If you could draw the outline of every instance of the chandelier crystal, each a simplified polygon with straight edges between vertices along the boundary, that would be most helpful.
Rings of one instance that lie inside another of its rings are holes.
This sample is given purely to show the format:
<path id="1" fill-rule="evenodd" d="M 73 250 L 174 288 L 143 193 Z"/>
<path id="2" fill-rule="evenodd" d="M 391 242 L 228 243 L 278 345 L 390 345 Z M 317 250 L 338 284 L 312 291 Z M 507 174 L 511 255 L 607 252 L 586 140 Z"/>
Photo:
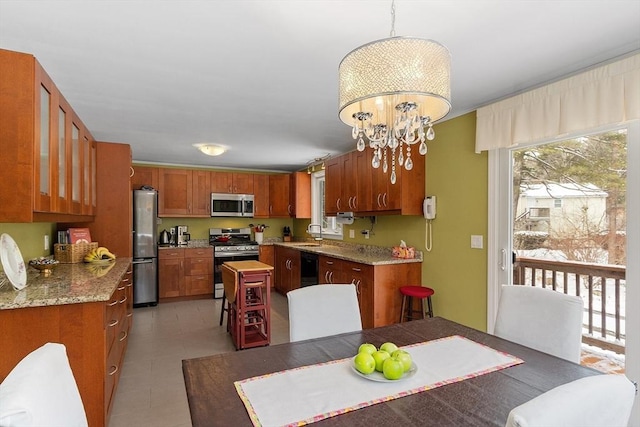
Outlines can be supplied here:
<path id="1" fill-rule="evenodd" d="M 432 40 L 409 37 L 394 37 L 395 8 L 392 3 L 392 29 L 390 38 L 374 41 L 359 47 L 345 56 L 339 67 L 339 117 L 346 124 L 352 126 L 352 137 L 357 140 L 356 148 L 363 152 L 368 144 L 373 151 L 372 166 L 378 169 L 381 165 L 385 174 L 388 170 L 388 157 L 391 157 L 391 184 L 396 182 L 396 165 L 410 171 L 413 167 L 412 146 L 417 145 L 420 156 L 427 153 L 426 141 L 435 139 L 433 124 L 447 115 L 451 109 L 450 98 L 450 54 L 446 47 Z"/>

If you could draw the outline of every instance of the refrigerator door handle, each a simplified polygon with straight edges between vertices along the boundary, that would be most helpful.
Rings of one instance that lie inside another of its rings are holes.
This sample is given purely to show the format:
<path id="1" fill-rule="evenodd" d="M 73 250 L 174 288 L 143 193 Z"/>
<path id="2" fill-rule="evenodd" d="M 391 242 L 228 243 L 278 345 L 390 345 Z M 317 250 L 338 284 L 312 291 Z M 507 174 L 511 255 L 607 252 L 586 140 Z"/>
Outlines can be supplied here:
<path id="1" fill-rule="evenodd" d="M 143 260 L 136 260 L 132 261 L 132 264 L 149 264 L 153 262 L 153 259 L 145 259 Z"/>

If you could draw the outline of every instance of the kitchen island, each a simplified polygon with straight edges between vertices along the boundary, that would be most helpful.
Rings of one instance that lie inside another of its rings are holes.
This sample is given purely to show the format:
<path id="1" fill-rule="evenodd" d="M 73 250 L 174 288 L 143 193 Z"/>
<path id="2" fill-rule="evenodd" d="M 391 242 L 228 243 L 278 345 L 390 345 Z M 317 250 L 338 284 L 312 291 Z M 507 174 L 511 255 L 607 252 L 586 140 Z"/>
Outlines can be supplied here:
<path id="1" fill-rule="evenodd" d="M 4 379 L 17 363 L 32 351 L 48 342 L 63 343 L 66 347 L 69 361 L 83 401 L 89 425 L 94 426 L 106 426 L 115 393 L 133 319 L 133 302 L 130 258 L 118 258 L 115 262 L 103 266 L 84 264 L 61 264 L 54 268 L 52 275 L 47 277 L 28 267 L 27 285 L 22 291 L 15 291 L 8 282 L 0 290 L 0 322 L 2 329 L 0 340 L 3 355 L 0 359 L 0 382 Z M 4 274 L 0 274 L 0 283 L 4 278 Z"/>

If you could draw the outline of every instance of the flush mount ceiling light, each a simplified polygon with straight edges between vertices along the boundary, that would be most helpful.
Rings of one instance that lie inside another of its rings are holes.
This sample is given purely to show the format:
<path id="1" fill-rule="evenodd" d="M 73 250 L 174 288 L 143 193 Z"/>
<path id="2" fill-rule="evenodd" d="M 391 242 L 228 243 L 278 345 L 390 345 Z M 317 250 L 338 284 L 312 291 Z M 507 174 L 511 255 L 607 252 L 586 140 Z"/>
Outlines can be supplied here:
<path id="1" fill-rule="evenodd" d="M 391 157 L 391 183 L 396 183 L 396 164 L 410 171 L 413 167 L 411 146 L 419 143 L 418 152 L 424 156 L 428 150 L 425 140 L 434 140 L 435 134 L 432 125 L 447 115 L 451 109 L 450 96 L 450 55 L 447 48 L 435 41 L 420 38 L 395 36 L 395 2 L 392 1 L 391 11 L 392 21 L 390 38 L 374 41 L 359 47 L 346 55 L 339 65 L 339 117 L 344 123 L 353 127 L 352 135 L 357 141 L 357 150 L 362 151 L 366 149 L 365 136 L 374 152 L 371 165 L 376 169 L 382 165 L 385 174 L 388 170 L 388 150 Z"/>
<path id="2" fill-rule="evenodd" d="M 222 154 L 226 152 L 226 148 L 222 146 L 213 144 L 194 144 L 194 146 L 200 150 L 203 153 L 210 156 L 217 156 Z"/>

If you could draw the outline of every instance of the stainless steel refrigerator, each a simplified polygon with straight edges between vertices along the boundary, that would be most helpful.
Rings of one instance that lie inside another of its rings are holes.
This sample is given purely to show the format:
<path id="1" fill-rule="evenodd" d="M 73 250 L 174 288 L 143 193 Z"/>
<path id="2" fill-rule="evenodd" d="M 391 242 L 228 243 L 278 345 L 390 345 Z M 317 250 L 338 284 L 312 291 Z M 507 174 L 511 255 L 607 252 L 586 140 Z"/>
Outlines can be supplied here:
<path id="1" fill-rule="evenodd" d="M 158 241 L 157 220 L 157 190 L 133 190 L 133 275 L 134 285 L 133 289 L 134 299 L 134 306 L 150 305 L 155 306 L 158 302 L 158 274 L 157 245 Z"/>

